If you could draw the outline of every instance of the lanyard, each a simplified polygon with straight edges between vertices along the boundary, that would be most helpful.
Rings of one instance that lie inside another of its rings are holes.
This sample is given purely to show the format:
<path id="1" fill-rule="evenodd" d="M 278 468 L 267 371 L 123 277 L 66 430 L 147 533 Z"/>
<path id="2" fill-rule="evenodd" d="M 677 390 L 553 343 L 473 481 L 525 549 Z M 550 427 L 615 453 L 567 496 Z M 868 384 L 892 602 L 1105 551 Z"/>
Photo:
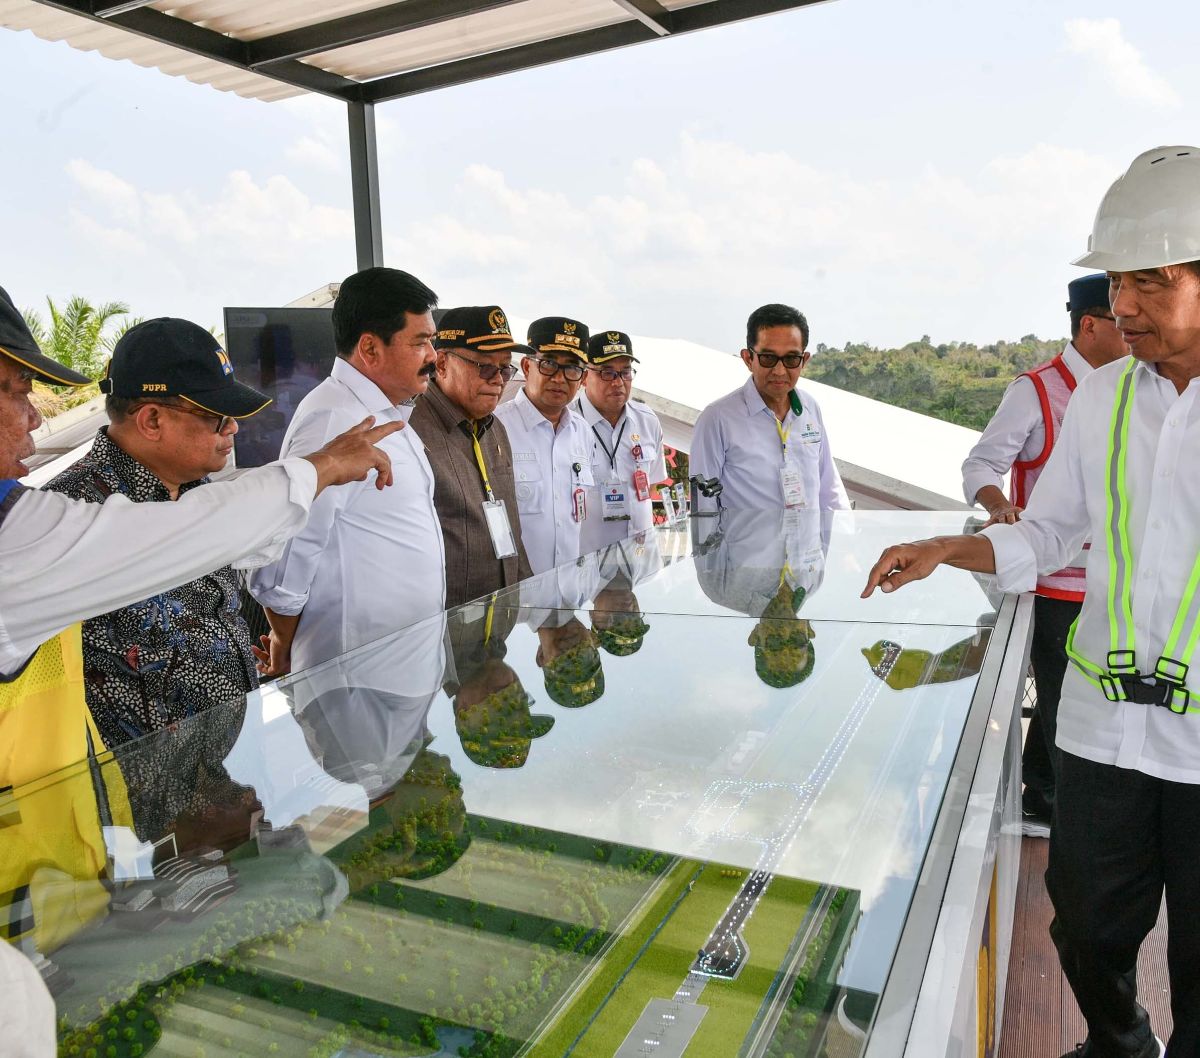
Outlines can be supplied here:
<path id="1" fill-rule="evenodd" d="M 780 439 L 782 456 L 786 459 L 787 442 L 790 434 L 791 425 L 785 431 L 781 420 L 772 413 L 772 417 Z M 802 413 L 802 404 L 794 389 L 789 394 L 789 408 L 797 419 Z"/>
<path id="2" fill-rule="evenodd" d="M 489 642 L 492 635 L 494 618 L 496 603 L 496 593 L 492 593 L 489 599 L 485 617 L 484 639 L 483 640 L 485 647 Z"/>
<path id="3" fill-rule="evenodd" d="M 494 501 L 495 497 L 491 487 L 483 454 L 478 437 L 478 429 L 476 425 L 472 423 L 472 437 L 475 456 L 487 497 L 489 501 Z"/>
<path id="4" fill-rule="evenodd" d="M 615 474 L 615 469 L 616 457 L 623 434 L 628 422 L 628 416 L 622 423 L 621 427 L 616 436 L 612 450 L 610 451 L 604 442 L 599 431 L 596 429 L 596 425 L 592 424 L 591 429 L 610 463 L 610 468 Z"/>
<path id="5" fill-rule="evenodd" d="M 791 427 L 789 426 L 787 430 L 784 429 L 781 421 L 772 414 L 772 417 L 780 439 L 782 455 L 786 458 L 787 441 L 789 436 Z"/>

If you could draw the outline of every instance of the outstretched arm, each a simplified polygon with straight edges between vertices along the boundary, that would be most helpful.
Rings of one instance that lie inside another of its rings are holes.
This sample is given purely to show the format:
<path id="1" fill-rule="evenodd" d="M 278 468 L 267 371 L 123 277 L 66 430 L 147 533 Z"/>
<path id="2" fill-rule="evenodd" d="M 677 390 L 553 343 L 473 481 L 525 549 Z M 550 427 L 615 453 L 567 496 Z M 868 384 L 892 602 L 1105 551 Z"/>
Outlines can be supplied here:
<path id="1" fill-rule="evenodd" d="M 964 535 L 935 538 L 892 546 L 886 549 L 872 568 L 861 597 L 868 598 L 878 586 L 882 592 L 889 593 L 907 583 L 927 577 L 940 565 L 944 564 L 975 572 L 995 573 L 995 560 L 991 541 L 984 535 Z"/>

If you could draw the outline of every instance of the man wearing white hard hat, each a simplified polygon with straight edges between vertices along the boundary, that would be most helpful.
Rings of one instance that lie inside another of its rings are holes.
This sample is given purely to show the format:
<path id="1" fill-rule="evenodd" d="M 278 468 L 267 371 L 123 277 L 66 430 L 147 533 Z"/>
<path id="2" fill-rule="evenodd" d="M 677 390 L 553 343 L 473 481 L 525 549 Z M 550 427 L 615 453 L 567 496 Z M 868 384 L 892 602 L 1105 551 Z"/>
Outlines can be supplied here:
<path id="1" fill-rule="evenodd" d="M 1062 568 L 1090 537 L 1085 600 L 1066 647 L 1071 661 L 1062 687 L 1057 738 L 1061 758 L 1046 883 L 1056 912 L 1050 931 L 1089 1029 L 1088 1039 L 1070 1054 L 1086 1058 L 1152 1058 L 1164 1052 L 1135 996 L 1138 948 L 1155 923 L 1166 892 L 1173 1027 L 1167 1053 L 1176 1058 L 1200 1054 L 1200 791 L 1200 489 L 1195 487 L 1200 452 L 1200 149 L 1175 145 L 1140 154 L 1101 201 L 1087 252 L 1073 263 L 1108 273 L 1111 310 L 1133 356 L 1099 368 L 1081 382 L 1070 402 L 1058 441 L 1019 523 L 993 525 L 975 536 L 936 538 L 887 548 L 871 571 L 864 592 L 891 591 L 943 564 L 995 574 L 1005 591 L 1032 591 L 1038 576 Z"/>

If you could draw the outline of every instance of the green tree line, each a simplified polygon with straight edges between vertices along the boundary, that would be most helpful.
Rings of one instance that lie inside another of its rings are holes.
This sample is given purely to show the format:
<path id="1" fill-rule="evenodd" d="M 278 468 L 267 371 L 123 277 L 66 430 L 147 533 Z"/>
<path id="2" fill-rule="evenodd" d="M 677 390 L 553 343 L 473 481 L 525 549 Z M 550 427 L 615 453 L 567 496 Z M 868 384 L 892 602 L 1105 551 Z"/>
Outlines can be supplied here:
<path id="1" fill-rule="evenodd" d="M 1043 340 L 1031 334 L 1014 341 L 1001 341 L 984 345 L 962 342 L 933 344 L 928 335 L 899 348 L 879 348 L 868 344 L 848 343 L 840 350 L 819 344 L 805 374 L 812 380 L 980 431 L 986 425 L 1011 380 L 1028 369 L 1052 358 L 1063 348 L 1066 338 Z"/>

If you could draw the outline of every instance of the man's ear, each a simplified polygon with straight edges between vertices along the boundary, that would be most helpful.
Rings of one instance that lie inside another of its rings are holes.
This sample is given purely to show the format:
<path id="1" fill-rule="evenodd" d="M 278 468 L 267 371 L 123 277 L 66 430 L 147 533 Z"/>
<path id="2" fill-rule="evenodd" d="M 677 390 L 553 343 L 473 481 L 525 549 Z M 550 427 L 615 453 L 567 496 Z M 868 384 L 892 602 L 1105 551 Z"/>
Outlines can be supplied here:
<path id="1" fill-rule="evenodd" d="M 364 332 L 359 338 L 355 350 L 360 358 L 366 363 L 373 363 L 376 357 L 378 337 L 368 332 Z"/>
<path id="2" fill-rule="evenodd" d="M 753 355 L 749 349 L 743 348 L 740 354 L 742 360 L 748 369 L 752 369 L 753 363 Z"/>
<path id="3" fill-rule="evenodd" d="M 436 373 L 440 378 L 444 378 L 447 374 L 449 355 L 445 350 L 435 350 L 435 365 Z"/>
<path id="4" fill-rule="evenodd" d="M 146 404 L 136 408 L 132 416 L 132 421 L 139 434 L 150 440 L 158 440 L 162 434 L 164 414 L 162 407 L 154 404 Z"/>
<path id="5" fill-rule="evenodd" d="M 527 381 L 534 364 L 528 356 L 522 356 L 520 363 L 520 367 L 523 376 Z"/>

